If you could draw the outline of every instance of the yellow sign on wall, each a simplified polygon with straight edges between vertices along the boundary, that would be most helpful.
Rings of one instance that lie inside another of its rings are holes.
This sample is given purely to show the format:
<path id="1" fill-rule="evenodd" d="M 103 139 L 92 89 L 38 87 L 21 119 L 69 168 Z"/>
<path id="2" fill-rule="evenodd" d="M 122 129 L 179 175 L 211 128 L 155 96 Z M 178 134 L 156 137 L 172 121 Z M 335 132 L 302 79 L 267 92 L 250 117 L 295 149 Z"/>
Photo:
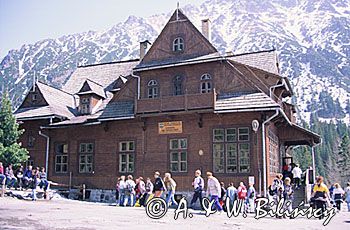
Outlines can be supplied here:
<path id="1" fill-rule="evenodd" d="M 162 122 L 158 123 L 159 130 L 159 134 L 169 134 L 182 133 L 182 121 L 174 121 L 170 122 Z"/>

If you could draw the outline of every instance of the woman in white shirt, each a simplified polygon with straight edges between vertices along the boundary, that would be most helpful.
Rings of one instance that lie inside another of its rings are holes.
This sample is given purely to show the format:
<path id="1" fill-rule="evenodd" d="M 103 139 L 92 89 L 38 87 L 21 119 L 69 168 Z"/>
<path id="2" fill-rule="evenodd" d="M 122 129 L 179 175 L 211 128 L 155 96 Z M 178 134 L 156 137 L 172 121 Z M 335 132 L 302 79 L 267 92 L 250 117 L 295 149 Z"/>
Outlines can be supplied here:
<path id="1" fill-rule="evenodd" d="M 333 191 L 333 200 L 335 201 L 337 209 L 340 211 L 341 209 L 342 198 L 345 192 L 344 191 L 338 183 L 336 183 L 334 184 L 335 188 Z"/>

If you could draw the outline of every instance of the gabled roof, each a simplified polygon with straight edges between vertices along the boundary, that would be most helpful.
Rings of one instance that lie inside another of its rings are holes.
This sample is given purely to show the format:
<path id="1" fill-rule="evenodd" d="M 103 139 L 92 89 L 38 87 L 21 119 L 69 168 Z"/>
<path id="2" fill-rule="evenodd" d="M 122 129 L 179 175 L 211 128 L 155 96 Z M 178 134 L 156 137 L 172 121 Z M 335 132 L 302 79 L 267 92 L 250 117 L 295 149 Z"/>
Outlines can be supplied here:
<path id="1" fill-rule="evenodd" d="M 156 65 L 161 62 L 165 62 L 169 63 L 197 57 L 214 53 L 218 52 L 216 48 L 208 40 L 192 23 L 188 18 L 182 11 L 181 9 L 176 9 L 165 26 L 141 61 L 137 68 Z M 172 43 L 176 37 L 180 37 L 184 39 L 184 49 L 180 52 L 172 52 Z M 200 46 L 197 45 L 200 43 Z"/>
<path id="2" fill-rule="evenodd" d="M 115 62 L 100 64 L 84 66 L 78 67 L 76 71 L 72 74 L 68 81 L 67 81 L 63 87 L 63 90 L 72 94 L 78 93 L 81 87 L 82 82 L 88 79 L 97 83 L 103 87 L 105 91 L 110 91 L 113 87 L 113 82 L 120 76 L 125 76 L 129 75 L 134 67 L 139 63 L 139 59 L 124 61 Z"/>
<path id="3" fill-rule="evenodd" d="M 106 98 L 106 95 L 103 86 L 89 79 L 86 79 L 81 88 L 77 94 L 80 95 L 84 94 L 88 94 L 92 93 L 97 95 L 103 98 Z"/>
<path id="4" fill-rule="evenodd" d="M 223 95 L 218 97 L 217 102 L 216 100 L 214 111 L 217 113 L 234 112 L 238 112 L 248 110 L 252 111 L 254 110 L 259 111 L 266 110 L 270 110 L 280 108 L 280 106 L 268 96 L 264 93 L 256 92 L 243 92 L 227 95 Z"/>
<path id="5" fill-rule="evenodd" d="M 74 108 L 75 108 L 73 95 L 59 89 L 57 89 L 41 82 L 37 82 L 36 85 L 37 88 L 43 96 L 48 105 L 47 106 L 39 107 L 20 108 L 14 112 L 17 119 L 21 119 L 33 117 L 54 116 L 58 116 L 68 118 L 74 117 Z"/>

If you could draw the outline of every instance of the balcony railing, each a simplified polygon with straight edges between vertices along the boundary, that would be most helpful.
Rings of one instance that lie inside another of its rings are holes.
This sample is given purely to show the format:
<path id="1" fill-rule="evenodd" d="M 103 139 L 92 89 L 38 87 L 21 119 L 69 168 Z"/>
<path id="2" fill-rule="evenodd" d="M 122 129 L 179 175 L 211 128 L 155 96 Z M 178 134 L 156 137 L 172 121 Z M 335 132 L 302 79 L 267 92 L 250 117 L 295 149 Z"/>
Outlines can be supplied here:
<path id="1" fill-rule="evenodd" d="M 178 111 L 182 111 L 198 109 L 213 109 L 216 97 L 215 91 L 210 93 L 198 94 L 187 94 L 175 96 L 166 96 L 159 98 L 145 99 L 141 99 L 137 101 L 137 113 L 144 113 L 163 112 Z"/>

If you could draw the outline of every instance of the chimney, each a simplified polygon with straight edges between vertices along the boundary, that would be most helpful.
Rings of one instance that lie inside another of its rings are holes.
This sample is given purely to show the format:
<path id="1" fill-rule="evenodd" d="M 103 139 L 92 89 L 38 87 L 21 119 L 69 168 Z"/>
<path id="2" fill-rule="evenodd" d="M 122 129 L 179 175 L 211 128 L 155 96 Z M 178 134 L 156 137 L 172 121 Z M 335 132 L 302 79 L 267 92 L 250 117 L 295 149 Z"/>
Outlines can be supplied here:
<path id="1" fill-rule="evenodd" d="M 147 52 L 148 44 L 150 45 L 151 43 L 147 40 L 140 42 L 140 60 L 142 60 L 146 53 Z"/>
<path id="2" fill-rule="evenodd" d="M 203 19 L 202 22 L 202 34 L 206 37 L 209 42 L 211 42 L 211 21 L 208 19 Z"/>

